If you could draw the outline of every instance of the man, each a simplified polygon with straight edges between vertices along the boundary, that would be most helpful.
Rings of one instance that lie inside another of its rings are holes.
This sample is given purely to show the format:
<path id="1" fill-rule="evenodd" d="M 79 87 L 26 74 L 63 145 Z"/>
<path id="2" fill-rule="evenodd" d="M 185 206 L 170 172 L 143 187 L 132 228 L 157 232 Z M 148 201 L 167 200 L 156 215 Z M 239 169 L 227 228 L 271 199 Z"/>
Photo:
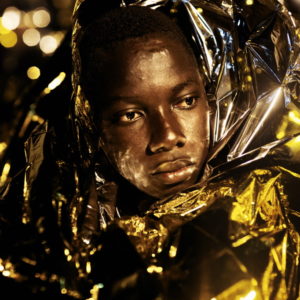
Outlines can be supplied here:
<path id="1" fill-rule="evenodd" d="M 116 183 L 126 190 L 126 185 L 136 188 L 135 199 L 129 199 L 124 190 L 118 194 L 123 200 L 117 200 L 120 207 L 128 213 L 135 203 L 134 212 L 138 212 L 138 208 L 154 202 L 183 190 L 199 181 L 209 148 L 209 126 L 208 105 L 198 64 L 191 48 L 183 35 L 173 22 L 161 13 L 146 8 L 132 7 L 133 8 L 115 10 L 90 23 L 84 30 L 78 45 L 82 64 L 81 85 L 85 99 L 91 104 L 94 125 L 99 133 L 98 143 L 99 151 L 102 151 L 114 170 Z"/>

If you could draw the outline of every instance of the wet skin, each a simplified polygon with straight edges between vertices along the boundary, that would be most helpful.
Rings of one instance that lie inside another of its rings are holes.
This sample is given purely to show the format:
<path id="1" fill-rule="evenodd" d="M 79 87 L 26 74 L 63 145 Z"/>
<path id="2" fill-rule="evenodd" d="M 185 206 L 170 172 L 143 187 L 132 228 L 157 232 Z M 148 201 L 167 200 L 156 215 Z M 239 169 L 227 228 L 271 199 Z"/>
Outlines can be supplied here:
<path id="1" fill-rule="evenodd" d="M 153 197 L 160 199 L 174 194 L 196 183 L 201 169 L 206 158 L 209 140 L 209 126 L 207 102 L 201 78 L 195 61 L 191 54 L 180 44 L 162 36 L 158 36 L 143 40 L 128 40 L 123 42 L 109 55 L 103 70 L 105 75 L 101 80 L 101 91 L 102 111 L 100 118 L 100 125 L 102 133 L 99 144 L 112 164 L 123 177 L 140 190 Z"/>

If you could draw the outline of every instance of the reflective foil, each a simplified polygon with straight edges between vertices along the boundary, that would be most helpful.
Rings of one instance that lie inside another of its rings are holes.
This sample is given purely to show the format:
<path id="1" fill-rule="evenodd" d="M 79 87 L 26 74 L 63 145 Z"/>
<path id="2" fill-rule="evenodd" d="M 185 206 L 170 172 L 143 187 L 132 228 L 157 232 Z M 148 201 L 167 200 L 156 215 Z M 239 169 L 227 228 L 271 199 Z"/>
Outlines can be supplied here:
<path id="1" fill-rule="evenodd" d="M 73 71 L 72 78 L 73 90 L 69 120 L 71 127 L 66 139 L 60 137 L 59 130 L 49 124 L 40 125 L 31 135 L 26 145 L 27 160 L 23 170 L 9 175 L 4 167 L 0 183 L 2 201 L 16 203 L 22 206 L 14 212 L 15 219 L 6 217 L 5 210 L 1 215 L 1 249 L 0 256 L 1 284 L 40 297 L 46 295 L 64 299 L 231 299 L 296 299 L 300 297 L 299 290 L 300 218 L 298 192 L 300 176 L 300 117 L 299 94 L 300 89 L 299 22 L 287 9 L 283 1 L 268 0 L 160 1 L 151 0 L 105 1 L 79 0 L 75 3 L 72 42 Z M 211 140 L 210 151 L 203 178 L 196 185 L 181 193 L 155 203 L 142 215 L 121 216 L 115 200 L 118 187 L 107 179 L 105 162 L 97 158 L 97 130 L 91 119 L 89 101 L 85 99 L 80 86 L 80 62 L 77 45 L 88 17 L 116 7 L 125 7 L 130 5 L 145 6 L 160 10 L 170 16 L 181 26 L 197 56 L 204 79 L 211 113 Z"/>

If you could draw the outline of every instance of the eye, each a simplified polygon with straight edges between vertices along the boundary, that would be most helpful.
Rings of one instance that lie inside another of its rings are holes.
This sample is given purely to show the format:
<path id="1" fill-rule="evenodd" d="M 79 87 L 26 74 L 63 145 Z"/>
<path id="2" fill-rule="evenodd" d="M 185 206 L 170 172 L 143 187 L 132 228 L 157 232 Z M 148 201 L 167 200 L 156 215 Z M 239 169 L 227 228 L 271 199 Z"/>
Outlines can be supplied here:
<path id="1" fill-rule="evenodd" d="M 142 117 L 142 113 L 138 111 L 125 111 L 127 112 L 122 112 L 116 116 L 115 121 L 119 123 L 127 124 L 128 123 L 132 123 L 136 121 Z"/>
<path id="2" fill-rule="evenodd" d="M 189 96 L 190 97 L 186 97 L 177 102 L 174 106 L 175 108 L 184 109 L 189 109 L 194 108 L 197 104 L 198 100 L 199 102 L 199 97 Z"/>

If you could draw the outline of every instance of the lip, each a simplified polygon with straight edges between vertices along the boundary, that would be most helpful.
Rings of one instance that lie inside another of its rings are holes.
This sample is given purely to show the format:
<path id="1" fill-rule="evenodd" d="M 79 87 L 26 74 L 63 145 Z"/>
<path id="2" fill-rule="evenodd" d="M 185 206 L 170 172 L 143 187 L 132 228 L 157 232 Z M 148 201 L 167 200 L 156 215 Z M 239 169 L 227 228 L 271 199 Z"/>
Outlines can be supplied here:
<path id="1" fill-rule="evenodd" d="M 159 163 L 152 174 L 152 175 L 156 175 L 162 173 L 167 173 L 176 171 L 180 169 L 194 164 L 190 160 L 186 159 L 174 159 L 176 160 L 172 160 Z"/>
<path id="2" fill-rule="evenodd" d="M 178 160 L 162 162 L 158 166 L 152 174 L 152 176 L 154 176 L 158 179 L 164 184 L 169 185 L 189 180 L 192 174 L 194 173 L 195 169 L 195 164 L 190 161 L 191 160 L 183 159 L 178 159 Z"/>

